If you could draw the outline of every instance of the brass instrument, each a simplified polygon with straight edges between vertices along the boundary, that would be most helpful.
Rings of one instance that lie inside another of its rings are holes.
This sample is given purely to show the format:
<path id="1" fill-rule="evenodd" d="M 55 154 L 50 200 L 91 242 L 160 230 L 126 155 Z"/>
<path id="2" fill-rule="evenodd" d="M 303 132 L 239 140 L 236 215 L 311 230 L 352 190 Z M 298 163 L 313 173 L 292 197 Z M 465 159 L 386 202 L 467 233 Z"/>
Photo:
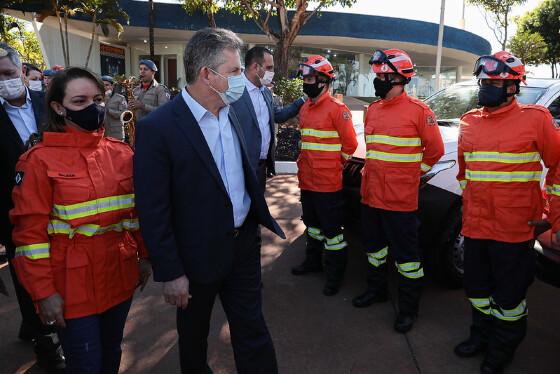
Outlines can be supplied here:
<path id="1" fill-rule="evenodd" d="M 120 120 L 123 126 L 125 134 L 125 138 L 128 139 L 128 143 L 132 146 L 134 146 L 135 120 L 135 116 L 134 111 L 130 110 L 126 110 L 121 113 Z M 133 88 L 137 85 L 138 81 L 136 77 L 133 76 L 121 82 L 121 84 L 124 89 L 126 93 L 128 103 L 135 100 L 133 93 Z"/>

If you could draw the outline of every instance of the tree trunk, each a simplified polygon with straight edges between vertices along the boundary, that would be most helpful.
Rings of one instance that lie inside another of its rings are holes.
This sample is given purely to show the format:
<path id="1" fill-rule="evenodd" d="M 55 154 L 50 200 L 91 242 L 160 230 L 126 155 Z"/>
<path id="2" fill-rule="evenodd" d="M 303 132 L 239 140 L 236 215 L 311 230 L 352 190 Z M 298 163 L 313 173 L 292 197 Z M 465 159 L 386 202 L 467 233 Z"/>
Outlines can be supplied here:
<path id="1" fill-rule="evenodd" d="M 85 67 L 87 70 L 89 62 L 93 46 L 96 33 L 96 29 L 97 27 L 96 22 L 97 12 L 95 12 L 93 16 L 92 21 L 93 24 L 91 38 L 89 47 L 88 52 L 85 63 Z"/>
<path id="2" fill-rule="evenodd" d="M 504 25 L 505 23 L 504 32 L 504 37 L 502 43 L 502 50 L 505 51 L 508 38 L 508 13 L 510 12 L 506 12 L 505 14 Z"/>
<path id="3" fill-rule="evenodd" d="M 64 18 L 65 28 L 65 38 L 66 48 L 67 54 L 65 60 L 65 67 L 71 66 L 70 65 L 70 55 L 69 51 L 68 32 L 68 16 L 65 12 Z"/>
<path id="4" fill-rule="evenodd" d="M 154 60 L 155 55 L 154 46 L 154 25 L 155 13 L 153 0 L 149 0 L 149 39 L 150 59 Z"/>
<path id="5" fill-rule="evenodd" d="M 62 20 L 60 12 L 56 6 L 56 2 L 55 1 L 53 5 L 55 8 L 55 12 L 59 22 L 59 27 L 61 42 L 62 45 L 63 57 L 66 64 L 67 58 L 67 52 L 65 46 L 65 42 L 62 25 Z"/>
<path id="6" fill-rule="evenodd" d="M 207 12 L 208 22 L 209 27 L 215 28 L 217 27 L 215 19 L 215 17 L 214 13 L 210 12 Z"/>
<path id="7" fill-rule="evenodd" d="M 287 77 L 288 73 L 289 53 L 289 46 L 286 42 L 285 39 L 281 39 L 276 43 L 276 47 L 274 53 L 275 69 L 275 73 L 280 77 Z"/>

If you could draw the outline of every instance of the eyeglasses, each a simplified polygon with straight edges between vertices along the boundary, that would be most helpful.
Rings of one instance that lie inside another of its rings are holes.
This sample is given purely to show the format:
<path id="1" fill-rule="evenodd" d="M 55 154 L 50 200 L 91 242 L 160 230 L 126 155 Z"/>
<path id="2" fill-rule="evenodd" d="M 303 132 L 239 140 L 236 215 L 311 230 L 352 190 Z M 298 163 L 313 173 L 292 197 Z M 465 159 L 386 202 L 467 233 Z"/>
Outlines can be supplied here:
<path id="1" fill-rule="evenodd" d="M 503 73 L 510 73 L 514 75 L 519 75 L 519 73 L 515 71 L 509 66 L 502 61 L 492 56 L 481 56 L 476 62 L 474 68 L 473 75 L 478 76 L 481 71 L 489 75 L 497 75 Z"/>
<path id="2" fill-rule="evenodd" d="M 398 69 L 392 64 L 386 54 L 381 50 L 376 50 L 373 55 L 370 59 L 369 64 L 372 65 L 381 65 L 386 64 L 392 69 L 394 73 L 398 73 Z"/>

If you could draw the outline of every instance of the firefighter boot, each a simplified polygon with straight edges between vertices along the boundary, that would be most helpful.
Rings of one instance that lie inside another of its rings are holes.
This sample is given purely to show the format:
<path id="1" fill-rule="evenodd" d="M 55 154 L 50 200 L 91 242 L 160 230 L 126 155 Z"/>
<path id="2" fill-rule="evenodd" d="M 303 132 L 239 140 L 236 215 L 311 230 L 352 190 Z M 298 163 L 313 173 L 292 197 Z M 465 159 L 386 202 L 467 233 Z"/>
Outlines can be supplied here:
<path id="1" fill-rule="evenodd" d="M 523 317 L 516 321 L 508 321 L 497 318 L 493 318 L 492 325 L 490 332 L 486 354 L 481 366 L 481 372 L 486 373 L 502 373 L 506 367 L 513 358 L 515 351 L 526 335 L 527 327 L 527 318 Z"/>
<path id="2" fill-rule="evenodd" d="M 347 249 L 344 248 L 339 250 L 325 250 L 324 258 L 325 264 L 325 272 L 326 282 L 322 293 L 326 296 L 332 296 L 338 293 L 341 284 L 343 279 L 347 262 Z"/>
<path id="3" fill-rule="evenodd" d="M 400 333 L 406 333 L 412 328 L 418 314 L 418 310 L 422 287 L 422 278 L 411 278 L 404 276 L 399 277 L 398 294 L 398 314 L 394 324 L 394 329 Z"/>
<path id="4" fill-rule="evenodd" d="M 37 365 L 45 370 L 48 374 L 61 374 L 65 373 L 65 359 L 57 334 L 53 333 L 48 335 L 39 335 L 34 341 L 34 349 L 37 359 Z"/>
<path id="5" fill-rule="evenodd" d="M 298 266 L 291 269 L 291 273 L 296 276 L 308 274 L 308 273 L 321 272 L 322 270 L 322 263 L 321 259 L 322 255 L 323 245 L 322 241 L 312 238 L 308 236 L 307 239 L 306 252 L 306 256 L 304 261 Z"/>
<path id="6" fill-rule="evenodd" d="M 485 351 L 487 346 L 488 336 L 492 323 L 492 317 L 489 315 L 481 312 L 472 306 L 472 324 L 470 328 L 470 335 L 468 339 L 460 343 L 454 348 L 454 352 L 457 356 L 465 358 L 475 356 Z"/>
<path id="7" fill-rule="evenodd" d="M 384 302 L 388 300 L 386 273 L 385 264 L 378 267 L 368 264 L 367 271 L 367 288 L 365 292 L 353 298 L 352 305 L 357 308 L 362 308 L 367 307 L 375 303 Z"/>

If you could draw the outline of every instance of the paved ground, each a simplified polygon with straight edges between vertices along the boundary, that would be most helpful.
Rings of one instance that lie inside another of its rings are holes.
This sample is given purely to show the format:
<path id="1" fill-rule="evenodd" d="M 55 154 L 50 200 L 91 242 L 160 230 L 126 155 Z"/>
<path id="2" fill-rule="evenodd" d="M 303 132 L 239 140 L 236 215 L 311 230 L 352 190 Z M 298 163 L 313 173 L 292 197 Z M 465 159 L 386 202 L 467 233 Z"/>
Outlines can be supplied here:
<path id="1" fill-rule="evenodd" d="M 364 285 L 365 263 L 355 238 L 351 236 L 352 252 L 346 281 L 340 293 L 330 299 L 321 295 L 323 281 L 320 275 L 301 278 L 289 275 L 289 268 L 302 260 L 304 246 L 303 225 L 300 220 L 299 196 L 294 177 L 280 176 L 270 181 L 268 191 L 271 210 L 289 237 L 286 241 L 279 240 L 266 233 L 262 256 L 264 279 L 264 310 L 275 344 L 281 373 L 291 374 L 426 373 L 474 373 L 478 371 L 479 359 L 458 359 L 452 352 L 452 347 L 466 335 L 470 317 L 469 307 L 461 290 L 449 290 L 428 280 L 421 307 L 421 316 L 413 331 L 406 335 L 393 333 L 392 324 L 395 315 L 394 304 L 390 302 L 360 310 L 351 307 L 351 298 L 362 291 Z M 159 285 L 151 283 L 143 293 L 137 294 L 126 328 L 122 373 L 179 373 L 174 310 L 162 301 Z M 529 333 L 507 373 L 558 373 L 560 365 L 560 291 L 537 280 L 530 290 L 529 299 L 530 310 Z M 34 367 L 31 347 L 16 340 L 19 317 L 14 297 L 7 298 L 0 296 L 0 373 L 28 372 L 37 373 L 42 372 Z M 234 373 L 232 350 L 229 345 L 228 327 L 222 309 L 217 302 L 209 341 L 209 361 L 216 374 Z M 13 294 L 7 269 L 0 269 L 0 274 Z"/>

